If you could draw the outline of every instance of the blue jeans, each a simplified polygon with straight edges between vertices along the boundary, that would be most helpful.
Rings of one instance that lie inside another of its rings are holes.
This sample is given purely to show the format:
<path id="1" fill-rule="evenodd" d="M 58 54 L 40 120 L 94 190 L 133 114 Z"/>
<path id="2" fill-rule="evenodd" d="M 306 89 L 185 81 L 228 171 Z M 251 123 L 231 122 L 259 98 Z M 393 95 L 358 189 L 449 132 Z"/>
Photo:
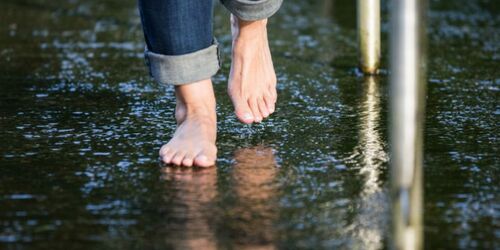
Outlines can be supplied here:
<path id="1" fill-rule="evenodd" d="M 139 7 L 146 44 L 145 57 L 151 74 L 155 80 L 161 83 L 178 85 L 191 83 L 209 78 L 216 74 L 220 66 L 218 54 L 218 45 L 213 35 L 212 28 L 213 6 L 212 0 L 138 0 Z M 279 8 L 283 0 L 221 0 L 222 4 L 233 14 L 243 20 L 257 20 L 267 18 L 275 13 Z"/>

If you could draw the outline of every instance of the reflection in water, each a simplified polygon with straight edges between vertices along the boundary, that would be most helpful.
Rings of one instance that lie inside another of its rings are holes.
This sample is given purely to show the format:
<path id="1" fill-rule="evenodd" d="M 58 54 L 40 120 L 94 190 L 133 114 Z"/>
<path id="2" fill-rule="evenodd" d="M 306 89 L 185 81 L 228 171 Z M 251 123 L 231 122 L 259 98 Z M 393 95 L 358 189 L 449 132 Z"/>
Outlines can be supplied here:
<path id="1" fill-rule="evenodd" d="M 211 227 L 211 211 L 217 192 L 217 171 L 216 167 L 204 169 L 172 168 L 168 167 L 163 169 L 162 179 L 166 180 L 168 184 L 168 188 L 175 191 L 174 197 L 171 201 L 170 207 L 174 208 L 173 215 L 173 220 L 167 222 L 168 223 L 169 232 L 167 240 L 169 244 L 173 244 L 175 249 L 217 249 L 216 238 L 214 231 Z"/>
<path id="2" fill-rule="evenodd" d="M 223 232 L 229 234 L 230 240 L 234 245 L 229 248 L 242 249 L 275 249 L 273 225 L 277 216 L 275 200 L 277 192 L 274 182 L 277 172 L 277 165 L 272 148 L 258 147 L 238 149 L 234 154 L 234 164 L 232 170 L 232 178 L 235 202 L 224 211 L 230 217 L 222 221 Z M 165 199 L 172 210 L 167 220 L 167 243 L 177 249 L 217 249 L 218 245 L 215 213 L 217 192 L 217 168 L 198 169 L 166 167 L 162 169 L 162 178 L 166 183 L 168 191 Z"/>
<path id="3" fill-rule="evenodd" d="M 381 111 L 380 102 L 380 95 L 378 83 L 378 79 L 372 76 L 367 76 L 364 80 L 365 98 L 362 105 L 362 109 L 360 135 L 359 147 L 362 152 L 363 157 L 362 161 L 363 165 L 360 171 L 367 178 L 363 190 L 363 194 L 367 195 L 375 193 L 381 190 L 379 183 L 378 184 L 381 165 L 388 160 L 387 154 L 384 150 L 384 143 L 380 137 L 380 115 Z"/>
<path id="4" fill-rule="evenodd" d="M 273 227 L 273 223 L 277 216 L 276 209 L 275 198 L 277 194 L 277 189 L 274 183 L 275 178 L 277 174 L 277 164 L 272 149 L 261 146 L 240 149 L 235 152 L 232 178 L 234 182 L 234 188 L 236 196 L 236 203 L 231 212 L 232 219 L 239 222 L 234 224 L 231 233 L 233 236 L 236 244 L 235 249 L 275 249 L 273 244 L 274 238 Z"/>
<path id="5" fill-rule="evenodd" d="M 382 166 L 388 159 L 386 152 L 384 150 L 384 143 L 381 139 L 380 132 L 380 114 L 381 112 L 378 79 L 372 76 L 367 76 L 364 80 L 364 100 L 361 105 L 360 138 L 354 157 L 359 157 L 362 165 L 360 169 L 360 174 L 365 177 L 364 184 L 361 191 L 357 216 L 353 224 L 354 234 L 356 237 L 357 244 L 356 248 L 363 249 L 381 249 L 386 229 L 386 218 L 385 214 L 387 210 L 387 193 L 382 188 L 379 180 Z"/>
<path id="6" fill-rule="evenodd" d="M 280 109 L 268 122 L 248 128 L 237 124 L 229 98 L 221 98 L 217 111 L 219 117 L 220 159 L 216 174 L 204 176 L 194 171 L 189 182 L 179 176 L 164 176 L 170 180 L 158 181 L 156 163 L 158 146 L 177 126 L 170 117 L 175 105 L 175 95 L 149 78 L 142 59 L 143 38 L 135 1 L 103 0 L 2 0 L 0 7 L 0 97 L 0 248 L 78 248 L 82 249 L 119 248 L 158 249 L 172 249 L 170 238 L 185 237 L 186 223 L 197 224 L 186 219 L 187 204 L 200 209 L 188 212 L 206 225 L 197 232 L 201 238 L 211 241 L 216 231 L 218 247 L 234 246 L 225 225 L 241 222 L 226 214 L 233 208 L 238 206 L 233 176 L 234 148 L 242 144 L 266 141 L 276 146 L 285 167 L 278 169 L 279 202 L 273 243 L 283 248 L 348 249 L 365 237 L 355 236 L 351 224 L 363 229 L 359 222 L 370 214 L 359 190 L 369 172 L 361 176 L 360 169 L 364 166 L 366 149 L 358 135 L 368 117 L 359 116 L 367 95 L 357 99 L 363 88 L 354 72 L 356 59 L 356 0 L 288 1 L 270 23 L 269 35 L 279 77 Z M 499 209 L 498 126 L 498 73 L 500 21 L 499 0 L 474 0 L 470 1 L 430 1 L 428 33 L 430 41 L 428 111 L 425 126 L 425 192 L 425 249 L 498 249 L 500 217 Z M 228 33 L 227 11 L 220 4 L 215 10 L 214 34 L 218 36 L 225 59 L 230 56 L 231 37 Z M 385 141 L 386 94 L 381 88 L 381 110 L 379 134 Z M 217 96 L 225 95 L 227 78 L 219 73 L 213 80 Z M 384 191 L 388 177 L 384 162 L 378 184 Z M 345 155 L 352 155 L 353 145 L 359 144 L 357 158 L 344 162 Z M 188 197 L 200 197 L 211 193 L 214 197 L 203 202 Z M 363 216 L 358 216 L 359 204 L 364 204 Z M 384 22 L 385 33 L 390 35 L 388 23 Z M 229 65 L 225 63 L 222 71 L 229 71 Z M 384 76 L 379 85 L 386 86 Z M 329 16 L 321 15 L 323 9 Z"/>

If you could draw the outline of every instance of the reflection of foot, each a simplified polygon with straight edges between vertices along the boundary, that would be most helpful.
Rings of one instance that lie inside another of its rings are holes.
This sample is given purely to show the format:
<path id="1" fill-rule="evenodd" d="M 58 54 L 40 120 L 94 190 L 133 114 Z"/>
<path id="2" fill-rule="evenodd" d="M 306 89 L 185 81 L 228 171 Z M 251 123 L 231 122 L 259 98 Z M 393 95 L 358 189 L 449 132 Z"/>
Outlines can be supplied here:
<path id="1" fill-rule="evenodd" d="M 233 41 L 232 60 L 228 91 L 235 108 L 236 114 L 240 121 L 245 123 L 260 122 L 274 112 L 277 97 L 276 88 L 276 77 L 267 38 L 267 19 L 255 21 L 243 21 L 232 15 L 231 17 Z"/>
<path id="2" fill-rule="evenodd" d="M 277 216 L 276 209 L 277 204 L 276 199 L 278 192 L 275 181 L 278 169 L 273 150 L 260 146 L 240 149 L 235 152 L 234 156 L 235 162 L 232 175 L 235 186 L 234 188 L 237 200 L 237 206 L 233 208 L 235 214 L 239 222 L 233 230 L 236 243 L 234 249 L 275 249 L 273 243 L 276 232 L 274 230 L 274 222 Z"/>
<path id="3" fill-rule="evenodd" d="M 217 194 L 217 168 L 161 168 L 161 180 L 170 181 L 170 189 L 174 189 L 178 191 L 178 201 L 183 204 L 186 204 L 186 207 L 194 209 L 188 211 L 195 211 L 199 206 L 213 201 L 213 200 Z M 195 212 L 201 212 L 200 210 Z"/>
<path id="4" fill-rule="evenodd" d="M 194 181 L 198 185 L 202 185 L 207 181 L 205 180 L 210 180 L 211 185 L 217 184 L 211 182 L 216 181 L 217 169 L 218 168 L 161 168 L 161 179 L 164 180 L 174 181 L 177 183 L 191 182 Z M 187 186 L 193 186 L 192 184 Z M 195 191 L 197 190 L 192 190 Z"/>
<path id="5" fill-rule="evenodd" d="M 176 86 L 176 91 L 177 105 L 175 114 L 178 126 L 171 140 L 161 148 L 159 153 L 162 161 L 167 164 L 172 164 L 180 166 L 191 166 L 208 167 L 215 164 L 217 150 L 215 145 L 216 137 L 216 124 L 215 101 L 211 80 L 207 79 L 199 82 L 178 86 Z"/>
<path id="6" fill-rule="evenodd" d="M 237 184 L 235 190 L 239 197 L 245 200 L 256 202 L 260 200 L 265 200 L 274 195 L 276 191 L 272 185 L 271 186 L 267 185 L 274 181 L 275 176 L 277 172 L 277 165 L 272 148 L 267 148 L 260 146 L 249 148 L 243 148 L 236 151 L 234 155 L 235 162 L 234 166 L 234 172 L 233 176 Z"/>
<path id="7" fill-rule="evenodd" d="M 246 148 L 242 148 L 235 151 L 234 155 L 235 163 L 235 167 L 239 169 L 263 169 L 261 168 L 269 169 L 273 169 L 276 167 L 276 163 L 273 150 L 272 148 L 268 148 L 261 146 L 255 146 L 257 147 Z"/>
<path id="8" fill-rule="evenodd" d="M 204 249 L 208 250 L 217 249 L 217 242 L 211 219 L 212 218 L 215 199 L 217 195 L 217 168 L 161 168 L 161 177 L 167 184 L 167 188 L 171 191 L 175 190 L 174 195 L 167 200 L 169 208 L 173 209 L 171 214 L 175 220 L 168 220 L 166 228 L 171 231 L 165 234 L 167 236 L 166 240 L 171 244 L 174 249 Z"/>

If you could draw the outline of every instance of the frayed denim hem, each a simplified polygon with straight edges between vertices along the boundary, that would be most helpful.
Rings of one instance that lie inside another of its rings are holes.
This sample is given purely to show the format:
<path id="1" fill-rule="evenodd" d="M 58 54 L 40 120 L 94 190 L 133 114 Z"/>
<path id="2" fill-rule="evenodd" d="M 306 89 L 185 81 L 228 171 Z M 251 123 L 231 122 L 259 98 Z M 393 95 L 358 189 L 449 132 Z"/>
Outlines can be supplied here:
<path id="1" fill-rule="evenodd" d="M 145 49 L 145 59 L 151 75 L 156 81 L 162 84 L 182 85 L 191 83 L 210 78 L 217 73 L 220 67 L 219 51 L 217 42 L 215 39 L 212 45 L 206 48 L 188 54 L 180 55 L 168 55 L 158 54 Z"/>
<path id="2" fill-rule="evenodd" d="M 246 21 L 253 21 L 268 18 L 277 12 L 282 4 L 284 0 L 221 0 L 221 3 L 233 14 L 239 18 Z"/>

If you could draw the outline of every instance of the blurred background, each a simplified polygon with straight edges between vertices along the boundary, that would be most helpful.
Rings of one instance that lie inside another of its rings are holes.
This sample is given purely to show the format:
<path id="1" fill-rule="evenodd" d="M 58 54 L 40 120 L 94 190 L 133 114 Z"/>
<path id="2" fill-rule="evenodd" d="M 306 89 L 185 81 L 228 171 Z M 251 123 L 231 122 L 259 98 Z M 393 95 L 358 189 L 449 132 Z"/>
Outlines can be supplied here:
<path id="1" fill-rule="evenodd" d="M 1 0 L 0 9 L 0 248 L 102 249 L 152 248 L 233 249 L 386 249 L 391 239 L 388 188 L 387 102 L 388 98 L 387 59 L 388 1 L 382 1 L 383 63 L 380 77 L 363 78 L 357 70 L 356 7 L 353 0 L 287 1 L 269 23 L 269 37 L 278 76 L 279 99 L 277 112 L 264 123 L 250 126 L 237 123 L 226 89 L 231 40 L 227 10 L 215 2 L 214 32 L 222 46 L 223 67 L 214 80 L 218 99 L 219 157 L 217 168 L 202 170 L 160 168 L 157 159 L 158 148 L 168 140 L 176 126 L 173 118 L 174 98 L 171 88 L 154 83 L 147 73 L 143 59 L 144 42 L 135 1 L 101 0 Z M 430 0 L 428 16 L 428 89 L 424 142 L 424 248 L 429 249 L 500 249 L 500 214 L 498 150 L 499 118 L 500 2 L 493 0 Z"/>

